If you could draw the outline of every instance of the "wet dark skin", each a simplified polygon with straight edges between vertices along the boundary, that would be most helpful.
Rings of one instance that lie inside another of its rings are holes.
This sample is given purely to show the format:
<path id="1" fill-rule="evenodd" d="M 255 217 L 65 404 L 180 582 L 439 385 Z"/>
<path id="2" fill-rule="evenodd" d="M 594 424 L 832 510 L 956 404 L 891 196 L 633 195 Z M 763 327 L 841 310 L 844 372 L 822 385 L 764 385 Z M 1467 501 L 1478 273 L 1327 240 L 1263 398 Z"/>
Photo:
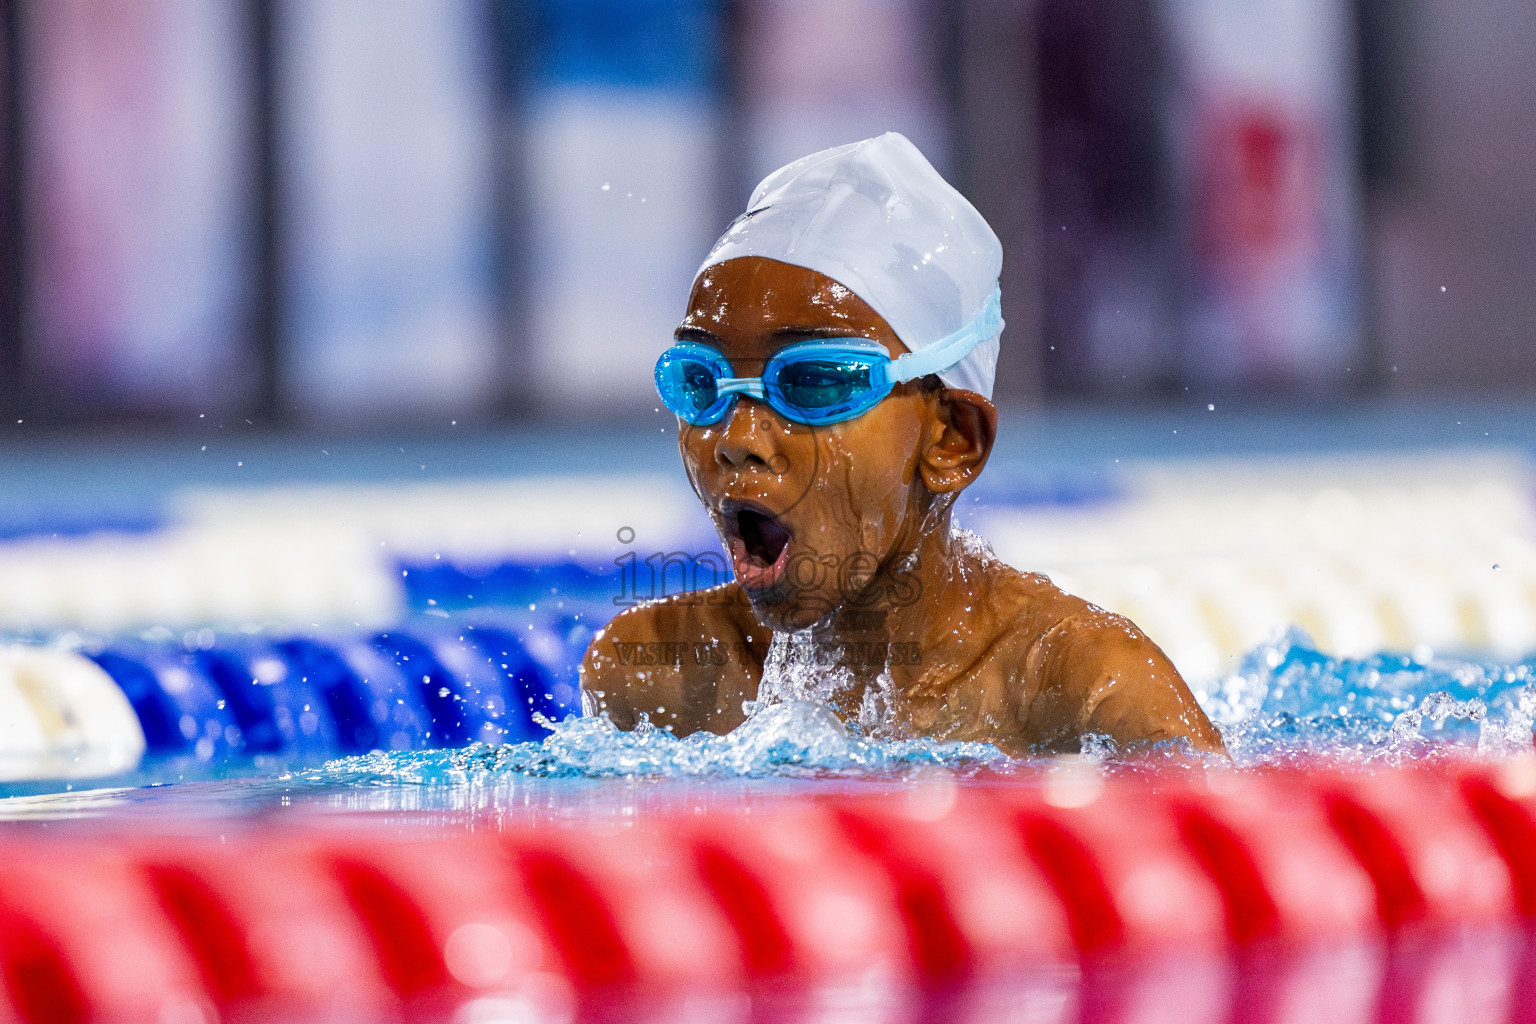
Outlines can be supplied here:
<path id="1" fill-rule="evenodd" d="M 997 411 L 983 396 L 929 379 L 901 384 L 872 410 L 852 420 L 815 428 L 787 421 L 764 403 L 742 396 L 720 423 L 699 427 L 680 424 L 679 449 L 689 481 L 713 520 L 733 563 L 736 580 L 706 591 L 671 597 L 624 611 L 593 640 L 581 668 L 588 710 L 607 713 L 620 728 L 632 728 L 642 715 L 682 736 L 702 729 L 723 735 L 744 721 L 743 703 L 756 697 L 773 631 L 807 631 L 818 661 L 841 668 L 832 708 L 845 718 L 856 718 L 865 691 L 888 671 L 894 695 L 883 733 L 990 742 L 1013 755 L 1076 751 L 1085 732 L 1109 735 L 1124 751 L 1181 738 L 1199 751 L 1222 751 L 1221 740 L 1170 661 L 1132 622 L 1063 592 L 1041 575 L 1017 571 L 950 532 L 950 505 L 984 468 L 996 437 Z M 795 342 L 826 336 L 870 338 L 895 356 L 907 351 L 883 318 L 851 291 L 819 272 L 760 257 L 743 257 L 712 266 L 696 281 L 678 337 L 721 350 L 740 376 L 756 376 L 775 351 Z"/>

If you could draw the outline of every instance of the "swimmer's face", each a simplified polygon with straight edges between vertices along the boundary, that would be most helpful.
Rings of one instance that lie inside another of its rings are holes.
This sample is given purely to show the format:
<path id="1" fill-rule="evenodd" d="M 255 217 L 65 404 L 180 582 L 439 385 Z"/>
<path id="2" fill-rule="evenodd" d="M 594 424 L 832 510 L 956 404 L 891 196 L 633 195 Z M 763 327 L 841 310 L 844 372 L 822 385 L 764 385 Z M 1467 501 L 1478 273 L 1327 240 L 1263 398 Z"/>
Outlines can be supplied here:
<path id="1" fill-rule="evenodd" d="M 953 396 L 991 408 L 989 402 L 969 392 L 948 392 L 916 381 L 900 384 L 873 409 L 853 419 L 816 428 L 786 420 L 765 403 L 740 396 L 722 421 L 705 427 L 680 423 L 679 447 L 689 479 L 713 519 L 758 620 L 776 631 L 806 629 L 839 608 L 879 601 L 875 568 L 889 565 L 914 549 L 922 530 L 933 525 L 934 493 L 962 488 L 986 460 L 984 449 L 972 468 L 957 475 L 933 464 L 935 446 L 944 447 Z M 760 257 L 742 257 L 710 267 L 696 282 L 677 339 L 713 346 L 729 360 L 737 376 L 758 376 L 775 352 L 797 342 L 826 337 L 858 337 L 879 343 L 895 358 L 907 351 L 888 324 L 861 298 L 822 273 Z"/>

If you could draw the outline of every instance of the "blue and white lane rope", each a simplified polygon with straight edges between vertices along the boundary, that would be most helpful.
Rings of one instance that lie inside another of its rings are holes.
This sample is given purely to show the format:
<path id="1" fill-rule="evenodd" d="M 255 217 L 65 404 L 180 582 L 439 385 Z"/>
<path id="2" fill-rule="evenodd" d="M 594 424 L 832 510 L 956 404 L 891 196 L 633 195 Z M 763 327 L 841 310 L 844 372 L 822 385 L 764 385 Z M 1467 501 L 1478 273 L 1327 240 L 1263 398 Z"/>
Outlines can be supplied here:
<path id="1" fill-rule="evenodd" d="M 574 670 L 587 634 L 552 624 L 469 627 L 427 622 L 373 634 L 281 637 L 246 636 L 212 637 L 210 645 L 132 639 L 75 651 L 20 644 L 0 648 L 0 780 L 104 777 L 132 771 L 147 759 L 178 759 L 209 768 L 247 763 L 306 763 L 374 750 L 408 750 L 534 739 L 543 734 L 537 718 L 557 721 L 580 708 Z"/>

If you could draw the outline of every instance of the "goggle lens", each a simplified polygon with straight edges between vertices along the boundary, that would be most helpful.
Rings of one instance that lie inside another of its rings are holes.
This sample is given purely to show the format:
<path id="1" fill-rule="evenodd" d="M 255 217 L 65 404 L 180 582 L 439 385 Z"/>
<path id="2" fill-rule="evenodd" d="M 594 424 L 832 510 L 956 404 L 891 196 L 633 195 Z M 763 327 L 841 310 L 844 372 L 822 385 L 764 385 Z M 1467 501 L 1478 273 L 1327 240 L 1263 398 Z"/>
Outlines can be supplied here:
<path id="1" fill-rule="evenodd" d="M 841 361 L 819 360 L 804 360 L 790 363 L 778 372 L 775 383 L 784 400 L 797 409 L 810 411 L 825 410 L 844 403 L 857 392 L 870 388 L 870 366 Z"/>
<path id="2" fill-rule="evenodd" d="M 718 392 L 715 373 L 706 365 L 695 360 L 684 360 L 675 365 L 678 382 L 678 393 L 690 411 L 697 415 L 707 412 L 718 400 Z"/>
<path id="3" fill-rule="evenodd" d="M 729 375 L 729 365 L 722 359 L 701 348 L 680 346 L 668 350 L 659 360 L 656 367 L 655 380 L 661 398 L 670 411 L 690 423 L 703 424 L 719 418 L 729 403 L 721 401 L 718 382 Z"/>

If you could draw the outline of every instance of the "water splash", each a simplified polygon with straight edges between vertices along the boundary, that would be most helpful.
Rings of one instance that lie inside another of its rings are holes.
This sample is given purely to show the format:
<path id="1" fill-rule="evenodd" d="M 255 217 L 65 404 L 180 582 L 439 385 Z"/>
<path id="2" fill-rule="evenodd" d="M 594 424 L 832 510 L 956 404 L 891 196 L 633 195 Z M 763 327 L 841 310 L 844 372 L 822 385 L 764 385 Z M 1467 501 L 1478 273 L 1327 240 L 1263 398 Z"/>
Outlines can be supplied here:
<path id="1" fill-rule="evenodd" d="M 550 733 L 540 742 L 409 752 L 380 752 L 334 761 L 309 774 L 310 780 L 336 784 L 450 784 L 489 778 L 911 778 L 936 769 L 961 775 L 1030 774 L 1049 762 L 1010 758 L 989 744 L 880 735 L 878 702 L 868 701 L 847 725 L 827 706 L 839 690 L 840 678 L 792 655 L 797 636 L 775 637 L 760 701 L 747 702 L 748 721 L 727 736 L 699 733 L 681 738 L 644 720 L 632 731 L 620 731 L 604 716 L 573 717 L 546 725 Z M 1504 758 L 1531 751 L 1536 712 L 1536 659 L 1508 665 L 1385 653 L 1361 659 L 1334 658 L 1318 650 L 1303 632 L 1294 630 L 1246 655 L 1238 671 L 1197 693 L 1239 767 L 1327 760 L 1348 765 L 1392 764 L 1448 757 Z M 1089 736 L 1083 741 L 1082 761 L 1113 771 L 1140 771 L 1153 761 L 1184 765 L 1211 762 L 1173 744 L 1141 752 L 1131 766 L 1116 766 L 1117 748 L 1107 737 Z"/>
<path id="2" fill-rule="evenodd" d="M 1382 653 L 1359 659 L 1335 658 L 1319 651 L 1304 632 L 1295 629 L 1245 655 L 1238 671 L 1196 695 L 1221 730 L 1230 753 L 1239 765 L 1281 763 L 1322 758 L 1348 762 L 1389 763 L 1453 756 L 1507 757 L 1532 750 L 1532 726 L 1536 719 L 1536 661 L 1501 664 L 1435 657 L 1423 651 L 1410 655 Z"/>
<path id="3" fill-rule="evenodd" d="M 1486 720 L 1487 708 L 1485 702 L 1477 698 L 1458 701 L 1445 691 L 1436 691 L 1423 698 L 1418 707 L 1402 712 L 1394 721 L 1388 738 L 1388 748 L 1395 750 L 1403 750 L 1412 747 L 1415 741 L 1424 740 L 1420 730 L 1426 718 L 1434 725 L 1442 725 L 1447 719 L 1457 719 L 1478 723 Z"/>
<path id="4" fill-rule="evenodd" d="M 759 708 L 782 702 L 804 702 L 822 705 L 831 705 L 856 686 L 852 673 L 845 665 L 823 664 L 819 646 L 810 630 L 790 633 L 775 632 L 764 660 L 757 700 L 748 711 L 749 717 L 754 716 Z"/>
<path id="5" fill-rule="evenodd" d="M 547 723 L 551 733 L 542 741 L 500 745 L 474 744 L 463 749 L 408 752 L 381 752 L 329 762 L 317 773 L 329 782 L 423 783 L 456 782 L 491 773 L 516 773 L 534 777 L 596 778 L 783 777 L 816 778 L 909 777 L 940 769 L 966 775 L 1017 764 L 988 743 L 939 742 L 929 738 L 893 741 L 874 740 L 845 725 L 827 707 L 797 699 L 761 706 L 743 725 L 724 737 L 702 732 L 681 738 L 644 720 L 632 731 L 620 731 L 605 717 L 569 717 L 561 723 Z"/>
<path id="6" fill-rule="evenodd" d="M 830 652 L 808 630 L 795 633 L 775 633 L 766 656 L 757 701 L 748 702 L 746 709 L 750 719 L 762 708 L 785 702 L 802 702 L 832 709 L 846 709 L 863 735 L 879 739 L 909 739 L 913 737 L 899 735 L 893 728 L 896 685 L 887 667 L 869 684 L 861 683 L 847 665 L 839 663 L 835 651 Z"/>
<path id="7" fill-rule="evenodd" d="M 854 721 L 861 733 L 876 740 L 905 740 L 915 738 L 901 731 L 894 710 L 898 700 L 896 683 L 887 666 L 868 683 L 861 681 L 850 667 L 840 661 L 840 644 L 822 642 L 814 626 L 803 631 L 774 634 L 764 661 L 757 701 L 749 702 L 749 717 L 757 708 L 788 701 L 806 702 L 833 709 Z M 951 542 L 956 551 L 989 570 L 1000 564 L 988 542 L 975 532 L 951 523 Z M 915 571 L 915 554 L 909 554 L 903 567 L 908 573 Z M 966 559 L 959 559 L 956 570 L 962 577 L 973 569 L 966 569 Z"/>

